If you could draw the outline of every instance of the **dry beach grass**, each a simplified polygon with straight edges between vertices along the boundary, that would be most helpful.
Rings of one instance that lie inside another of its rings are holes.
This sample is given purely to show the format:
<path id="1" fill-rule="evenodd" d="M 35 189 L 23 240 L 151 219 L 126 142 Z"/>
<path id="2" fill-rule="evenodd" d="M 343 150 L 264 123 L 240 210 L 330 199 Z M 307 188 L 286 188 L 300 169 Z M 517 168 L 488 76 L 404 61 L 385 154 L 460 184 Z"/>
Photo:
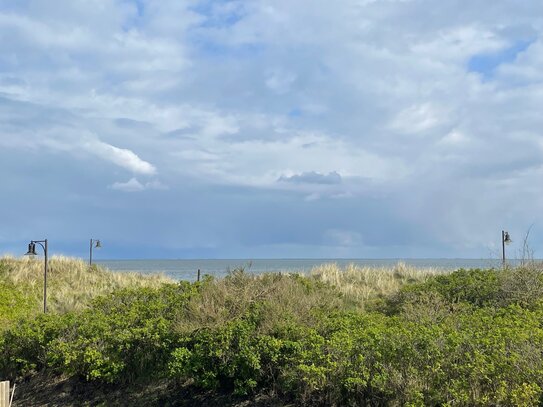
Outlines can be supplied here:
<path id="1" fill-rule="evenodd" d="M 320 265 L 315 267 L 311 270 L 310 275 L 319 280 L 325 282 L 334 286 L 344 294 L 358 301 L 366 301 L 372 298 L 384 296 L 397 292 L 403 284 L 425 281 L 428 277 L 443 273 L 446 271 L 435 268 L 417 268 L 400 262 L 392 267 L 373 267 L 350 264 L 344 268 L 339 267 L 338 265 L 333 263 Z"/>
<path id="2" fill-rule="evenodd" d="M 422 269 L 399 263 L 393 267 L 365 267 L 352 264 L 342 268 L 335 264 L 323 264 L 313 268 L 306 276 L 308 281 L 335 287 L 333 291 L 325 289 L 307 293 L 303 285 L 287 274 L 271 273 L 257 275 L 235 271 L 226 279 L 216 279 L 208 284 L 198 300 L 189 305 L 190 320 L 197 325 L 214 325 L 243 313 L 255 301 L 265 299 L 283 309 L 274 311 L 276 315 L 292 312 L 297 315 L 310 315 L 312 309 L 324 303 L 335 304 L 340 308 L 349 303 L 356 308 L 363 309 L 368 301 L 397 292 L 403 284 L 424 281 L 428 277 L 444 271 L 430 268 Z M 60 313 L 84 309 L 93 298 L 109 293 L 117 289 L 145 287 L 156 288 L 175 281 L 162 274 L 145 275 L 131 272 L 112 272 L 98 265 L 89 266 L 84 260 L 54 255 L 49 261 L 48 284 L 48 311 Z M 4 298 L 0 305 L 5 311 L 4 319 L 10 320 L 9 314 L 30 315 L 40 312 L 43 299 L 43 259 L 21 258 L 6 256 L 0 259 L 0 290 L 3 284 L 12 298 Z M 17 303 L 20 309 L 11 311 L 11 303 Z"/>
<path id="3" fill-rule="evenodd" d="M 90 266 L 82 260 L 60 256 L 54 256 L 49 260 L 48 283 L 48 310 L 55 312 L 64 312 L 83 308 L 94 297 L 108 293 L 116 289 L 128 287 L 157 287 L 172 280 L 161 274 L 149 275 L 144 275 L 137 273 L 115 273 L 98 266 Z M 42 259 L 3 257 L 0 260 L 0 281 L 14 286 L 24 291 L 26 295 L 35 298 L 37 311 L 42 300 L 44 269 L 44 264 Z"/>

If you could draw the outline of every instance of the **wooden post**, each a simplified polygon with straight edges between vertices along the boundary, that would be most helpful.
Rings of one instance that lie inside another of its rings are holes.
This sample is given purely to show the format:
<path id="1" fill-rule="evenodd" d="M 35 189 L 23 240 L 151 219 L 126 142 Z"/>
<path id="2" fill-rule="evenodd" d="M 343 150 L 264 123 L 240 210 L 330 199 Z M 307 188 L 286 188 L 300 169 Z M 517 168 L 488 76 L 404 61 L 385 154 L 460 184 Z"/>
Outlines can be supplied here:
<path id="1" fill-rule="evenodd" d="M 2 381 L 4 382 L 0 382 L 0 407 L 10 407 L 10 401 L 9 394 L 10 396 L 9 387 L 9 381 Z"/>
<path id="2" fill-rule="evenodd" d="M 201 273 L 200 269 L 198 269 L 197 274 L 197 279 L 198 283 L 200 281 Z"/>

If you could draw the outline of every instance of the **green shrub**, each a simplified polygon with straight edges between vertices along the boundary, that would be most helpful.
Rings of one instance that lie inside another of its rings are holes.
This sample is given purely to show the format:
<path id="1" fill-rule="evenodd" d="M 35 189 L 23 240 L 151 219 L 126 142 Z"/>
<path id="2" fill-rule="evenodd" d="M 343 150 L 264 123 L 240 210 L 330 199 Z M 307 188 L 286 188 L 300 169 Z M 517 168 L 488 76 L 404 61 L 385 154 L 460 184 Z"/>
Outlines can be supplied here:
<path id="1" fill-rule="evenodd" d="M 501 275 L 501 281 L 499 297 L 499 305 L 518 304 L 525 307 L 531 307 L 541 302 L 543 298 L 543 267 L 541 263 L 530 262 L 518 267 L 506 269 Z"/>
<path id="2" fill-rule="evenodd" d="M 254 335 L 255 328 L 253 323 L 245 319 L 240 319 L 230 322 L 221 328 L 209 329 L 198 331 L 185 340 L 183 344 L 172 352 L 172 358 L 169 365 L 170 376 L 180 378 L 193 378 L 197 384 L 205 388 L 233 388 L 237 394 L 245 394 L 255 387 L 257 383 L 261 366 L 260 359 L 259 338 Z"/>
<path id="3" fill-rule="evenodd" d="M 19 375 L 49 367 L 64 374 L 81 376 L 87 379 L 109 382 L 144 380 L 165 374 L 165 367 L 176 337 L 171 326 L 179 310 L 195 292 L 193 286 L 187 283 L 176 285 L 164 285 L 161 289 L 144 288 L 119 290 L 107 296 L 96 299 L 90 309 L 78 313 L 61 315 L 48 314 L 39 316 L 35 321 L 25 321 L 5 333 L 2 349 L 6 360 L 2 365 L 2 371 L 12 375 Z"/>
<path id="4" fill-rule="evenodd" d="M 500 301 L 502 280 L 499 272 L 493 269 L 487 270 L 474 269 L 468 270 L 461 269 L 451 273 L 430 277 L 424 283 L 410 284 L 402 287 L 399 292 L 391 296 L 382 309 L 389 314 L 398 314 L 406 309 L 420 304 L 432 302 L 446 304 L 456 304 L 465 303 L 477 306 L 495 305 Z"/>
<path id="5" fill-rule="evenodd" d="M 296 390 L 299 396 L 320 404 L 359 405 L 376 403 L 399 405 L 537 405 L 543 385 L 543 335 L 540 311 L 534 312 L 514 306 L 496 310 L 491 308 L 465 309 L 434 324 L 425 324 L 407 320 L 400 316 L 384 318 L 379 314 L 353 315 L 338 315 L 329 317 L 321 334 L 324 341 L 295 368 L 298 372 L 297 384 L 305 383 L 305 388 Z M 314 339 L 308 337 L 307 341 L 314 343 Z"/>
<path id="6" fill-rule="evenodd" d="M 517 288 L 507 291 L 504 287 L 513 287 L 509 270 L 460 270 L 448 276 L 431 277 L 425 282 L 408 286 L 388 302 L 388 313 L 362 311 L 331 286 L 305 277 L 272 275 L 257 277 L 238 272 L 223 280 L 207 279 L 203 282 L 165 285 L 160 288 L 121 289 L 93 301 L 88 309 L 73 313 L 40 315 L 34 320 L 22 320 L 0 334 L 0 376 L 11 378 L 46 369 L 85 380 L 110 383 L 149 381 L 166 378 L 204 388 L 246 395 L 263 390 L 304 405 L 354 406 L 363 405 L 504 405 L 537 405 L 543 394 L 543 304 L 535 289 L 527 298 Z M 539 278 L 538 273 L 524 279 Z"/>
<path id="7" fill-rule="evenodd" d="M 171 327 L 179 310 L 194 293 L 193 287 L 187 283 L 177 285 L 166 285 L 159 289 L 145 288 L 119 290 L 108 296 L 97 299 L 91 308 L 78 315 L 74 324 L 51 344 L 52 365 L 59 367 L 68 374 L 84 376 L 88 380 L 97 380 L 109 382 L 144 380 L 163 376 L 171 348 L 177 339 Z"/>
<path id="8" fill-rule="evenodd" d="M 253 308 L 244 315 L 227 322 L 223 325 L 196 330 L 185 336 L 181 345 L 173 350 L 169 367 L 170 377 L 183 380 L 192 379 L 198 385 L 207 389 L 233 389 L 234 393 L 240 395 L 248 394 L 258 387 L 274 386 L 280 381 L 283 367 L 298 359 L 298 354 L 303 350 L 294 331 L 308 331 L 299 325 L 282 325 L 273 335 L 261 332 L 260 326 L 263 321 L 262 303 L 254 304 Z"/>
<path id="9" fill-rule="evenodd" d="M 9 327 L 13 322 L 20 318 L 27 318 L 39 311 L 39 305 L 34 296 L 25 295 L 23 292 L 26 287 L 17 287 L 11 283 L 0 281 L 0 331 L 1 331 Z"/>
<path id="10" fill-rule="evenodd" d="M 72 316 L 68 315 L 61 317 L 50 314 L 38 314 L 35 319 L 24 319 L 15 324 L 3 333 L 0 343 L 0 376 L 11 379 L 29 374 L 37 370 L 41 370 L 46 367 L 49 363 L 51 344 L 54 341 L 71 325 L 72 320 Z"/>
<path id="11" fill-rule="evenodd" d="M 448 376 L 447 388 L 450 398 L 468 404 L 519 405 L 536 405 L 543 385 L 543 331 L 541 327 L 541 311 L 533 312 L 517 306 L 510 306 L 502 309 L 484 308 L 450 318 L 446 326 L 447 353 L 442 367 Z"/>

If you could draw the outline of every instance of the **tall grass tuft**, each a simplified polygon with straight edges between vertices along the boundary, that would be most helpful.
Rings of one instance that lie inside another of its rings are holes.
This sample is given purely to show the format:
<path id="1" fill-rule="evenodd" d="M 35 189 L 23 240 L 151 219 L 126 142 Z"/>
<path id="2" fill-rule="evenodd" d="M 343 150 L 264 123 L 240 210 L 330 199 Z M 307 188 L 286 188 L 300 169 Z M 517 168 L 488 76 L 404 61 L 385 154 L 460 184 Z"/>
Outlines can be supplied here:
<path id="1" fill-rule="evenodd" d="M 397 292 L 401 286 L 407 283 L 412 283 L 425 281 L 429 277 L 444 273 L 446 271 L 436 268 L 417 268 L 401 262 L 392 267 L 373 267 L 350 264 L 344 268 L 339 267 L 336 263 L 332 263 L 316 266 L 310 271 L 310 275 L 319 280 L 335 286 L 339 290 L 345 295 L 357 301 L 363 302 L 372 298 L 381 297 Z"/>
<path id="2" fill-rule="evenodd" d="M 54 255 L 49 261 L 47 285 L 48 292 L 47 305 L 50 312 L 66 312 L 84 308 L 93 297 L 109 293 L 116 289 L 128 287 L 158 287 L 165 283 L 174 281 L 161 274 L 156 274 L 148 276 L 137 273 L 115 273 L 96 265 L 89 266 L 83 260 Z M 0 282 L 19 292 L 36 304 L 36 310 L 40 309 L 39 305 L 43 299 L 44 264 L 42 259 L 4 257 L 0 259 Z"/>

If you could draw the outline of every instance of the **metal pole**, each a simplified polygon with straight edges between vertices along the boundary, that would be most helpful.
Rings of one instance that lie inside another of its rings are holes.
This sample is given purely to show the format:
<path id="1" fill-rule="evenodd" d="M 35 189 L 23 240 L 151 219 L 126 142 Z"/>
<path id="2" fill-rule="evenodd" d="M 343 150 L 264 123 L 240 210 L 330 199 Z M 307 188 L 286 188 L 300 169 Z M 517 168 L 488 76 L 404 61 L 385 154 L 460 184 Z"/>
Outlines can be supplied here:
<path id="1" fill-rule="evenodd" d="M 47 311 L 47 282 L 48 262 L 48 243 L 46 238 L 45 240 L 44 252 L 45 254 L 45 259 L 44 280 L 44 313 L 48 312 Z"/>
<path id="2" fill-rule="evenodd" d="M 505 252 L 505 231 L 502 230 L 502 265 L 504 269 L 506 265 Z"/>
<path id="3" fill-rule="evenodd" d="M 92 265 L 92 256 L 93 244 L 93 240 L 91 237 L 90 242 L 90 250 L 89 261 L 89 265 Z"/>
<path id="4" fill-rule="evenodd" d="M 48 262 L 48 243 L 47 239 L 43 240 L 31 240 L 28 249 L 27 255 L 36 256 L 35 247 L 36 243 L 40 245 L 44 251 L 44 272 L 43 295 L 43 312 L 46 313 L 47 311 L 47 284 Z"/>

